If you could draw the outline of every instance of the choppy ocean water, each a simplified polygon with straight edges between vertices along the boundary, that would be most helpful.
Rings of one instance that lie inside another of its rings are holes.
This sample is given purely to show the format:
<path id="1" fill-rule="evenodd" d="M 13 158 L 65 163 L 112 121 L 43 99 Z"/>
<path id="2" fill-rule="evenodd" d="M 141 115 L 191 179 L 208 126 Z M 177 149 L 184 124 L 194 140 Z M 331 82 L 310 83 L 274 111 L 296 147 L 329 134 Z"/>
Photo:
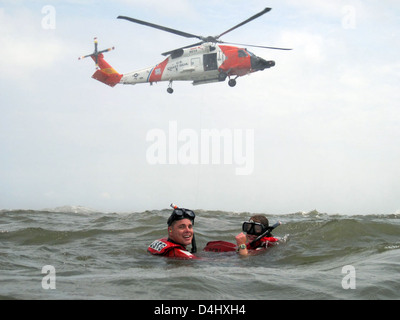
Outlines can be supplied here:
<path id="1" fill-rule="evenodd" d="M 330 215 L 317 212 L 285 214 L 281 215 L 267 214 L 271 224 L 279 220 L 283 223 L 272 233 L 287 240 L 260 255 L 244 258 L 232 253 L 201 252 L 208 241 L 217 240 L 234 241 L 234 236 L 240 232 L 242 222 L 248 219 L 253 213 L 196 210 L 195 231 L 199 260 L 185 261 L 152 256 L 147 253 L 147 247 L 153 240 L 166 236 L 166 221 L 172 210 L 159 210 L 125 213 L 103 213 L 80 207 L 65 207 L 40 211 L 28 210 L 0 210 L 0 299 L 87 299 L 196 300 L 299 299 L 400 299 L 400 214 L 376 215 Z M 46 265 L 53 269 L 43 269 Z"/>

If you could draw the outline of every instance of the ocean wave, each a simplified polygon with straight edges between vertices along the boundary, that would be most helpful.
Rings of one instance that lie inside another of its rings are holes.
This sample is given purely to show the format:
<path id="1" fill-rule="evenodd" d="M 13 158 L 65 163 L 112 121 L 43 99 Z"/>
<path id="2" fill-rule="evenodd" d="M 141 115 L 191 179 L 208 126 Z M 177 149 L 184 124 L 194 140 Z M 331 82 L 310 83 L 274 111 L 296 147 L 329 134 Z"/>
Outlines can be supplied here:
<path id="1" fill-rule="evenodd" d="M 352 215 L 337 213 L 328 213 L 319 211 L 316 209 L 309 211 L 299 211 L 291 213 L 252 212 L 244 211 L 230 211 L 206 209 L 193 209 L 198 216 L 206 215 L 207 216 L 218 216 L 225 215 L 249 217 L 256 214 L 262 214 L 273 217 L 283 217 L 287 216 L 290 217 L 319 218 L 336 217 L 334 216 L 343 217 L 360 217 L 364 216 L 380 218 L 400 219 L 400 209 L 393 213 L 371 214 L 362 214 Z M 135 213 L 143 215 L 150 214 L 161 214 L 163 215 L 171 213 L 172 209 L 168 208 L 160 209 L 150 209 L 143 211 L 126 211 L 122 212 L 114 211 L 104 211 L 80 205 L 65 205 L 52 208 L 45 208 L 40 210 L 34 209 L 0 209 L 0 213 L 35 213 L 39 212 L 56 213 L 90 214 L 128 214 Z"/>
<path id="2" fill-rule="evenodd" d="M 59 213 L 66 213 L 85 214 L 101 213 L 105 213 L 107 212 L 102 212 L 94 209 L 82 206 L 78 206 L 64 205 L 66 206 L 62 206 L 54 208 L 46 208 L 41 210 L 41 211 Z"/>
<path id="3" fill-rule="evenodd" d="M 2 210 L 0 216 L 0 267 L 4 281 L 3 297 L 18 298 L 49 298 L 49 293 L 37 289 L 40 284 L 37 280 L 42 266 L 49 264 L 57 268 L 57 290 L 53 292 L 53 298 L 125 298 L 132 299 L 161 297 L 163 292 L 173 291 L 175 298 L 189 299 L 199 297 L 199 291 L 209 287 L 200 296 L 209 299 L 223 298 L 228 299 L 256 296 L 262 299 L 268 299 L 272 296 L 279 299 L 360 298 L 378 297 L 389 298 L 399 298 L 396 294 L 400 289 L 397 281 L 400 223 L 399 214 L 379 215 L 331 215 L 314 210 L 277 215 L 266 214 L 271 224 L 279 220 L 283 223 L 273 231 L 274 236 L 286 239 L 262 255 L 243 260 L 235 253 L 228 255 L 201 252 L 208 241 L 219 240 L 235 242 L 235 235 L 241 232 L 241 224 L 254 213 L 204 210 L 196 210 L 195 231 L 198 253 L 202 260 L 188 262 L 169 260 L 147 254 L 147 247 L 152 241 L 167 236 L 167 221 L 172 209 L 153 210 L 125 213 L 105 213 L 79 206 L 65 206 L 47 210 Z M 342 268 L 346 265 L 353 265 L 357 271 L 357 291 L 346 291 L 341 288 Z M 257 280 L 252 288 L 247 286 L 249 278 Z M 381 293 L 377 288 L 383 283 L 386 291 Z M 20 279 L 36 279 L 28 284 Z M 276 278 L 285 279 L 275 286 Z M 321 296 L 321 287 L 325 293 Z"/>

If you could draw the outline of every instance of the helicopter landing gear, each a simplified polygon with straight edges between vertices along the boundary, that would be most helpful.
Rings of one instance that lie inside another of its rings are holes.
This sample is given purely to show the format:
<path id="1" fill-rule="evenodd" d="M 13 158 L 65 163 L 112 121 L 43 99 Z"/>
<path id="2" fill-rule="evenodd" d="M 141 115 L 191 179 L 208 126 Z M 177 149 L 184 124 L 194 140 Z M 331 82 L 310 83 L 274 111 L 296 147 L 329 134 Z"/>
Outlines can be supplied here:
<path id="1" fill-rule="evenodd" d="M 227 73 L 223 72 L 220 71 L 218 75 L 218 81 L 226 81 L 224 80 L 228 77 Z"/>
<path id="2" fill-rule="evenodd" d="M 230 79 L 229 77 L 228 85 L 231 87 L 237 86 L 236 85 L 236 79 L 240 76 L 236 76 L 234 79 Z"/>
<path id="3" fill-rule="evenodd" d="M 236 85 L 236 80 L 235 79 L 231 79 L 228 81 L 228 85 L 231 87 L 237 86 Z"/>
<path id="4" fill-rule="evenodd" d="M 170 80 L 169 85 L 167 89 L 167 92 L 170 94 L 172 94 L 174 91 L 172 87 L 172 80 L 171 82 Z"/>

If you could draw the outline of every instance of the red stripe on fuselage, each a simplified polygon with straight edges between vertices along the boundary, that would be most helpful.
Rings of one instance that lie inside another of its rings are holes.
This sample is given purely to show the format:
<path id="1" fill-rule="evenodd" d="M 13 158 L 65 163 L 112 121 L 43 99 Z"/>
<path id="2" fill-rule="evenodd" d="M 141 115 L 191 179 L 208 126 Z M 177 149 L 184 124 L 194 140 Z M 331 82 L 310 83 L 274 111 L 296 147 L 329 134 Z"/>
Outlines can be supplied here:
<path id="1" fill-rule="evenodd" d="M 161 81 L 161 78 L 165 68 L 169 60 L 169 58 L 166 58 L 165 60 L 154 67 L 152 72 L 149 78 L 149 82 L 154 82 Z"/>
<path id="2" fill-rule="evenodd" d="M 222 64 L 219 69 L 229 75 L 236 75 L 241 76 L 247 74 L 251 71 L 251 58 L 245 49 L 232 46 L 218 45 L 223 52 L 226 58 L 226 59 Z M 244 51 L 246 54 L 246 56 L 242 57 L 239 56 L 239 51 Z"/>

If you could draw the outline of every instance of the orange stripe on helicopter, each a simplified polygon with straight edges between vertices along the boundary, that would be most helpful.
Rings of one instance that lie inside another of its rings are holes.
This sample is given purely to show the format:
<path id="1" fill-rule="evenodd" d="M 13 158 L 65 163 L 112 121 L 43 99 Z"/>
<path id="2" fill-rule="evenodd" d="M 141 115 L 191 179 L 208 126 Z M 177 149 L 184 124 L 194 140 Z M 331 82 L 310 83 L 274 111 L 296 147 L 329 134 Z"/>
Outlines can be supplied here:
<path id="1" fill-rule="evenodd" d="M 154 67 L 152 73 L 151 73 L 148 81 L 150 82 L 154 82 L 161 81 L 162 75 L 167 64 L 168 64 L 169 58 L 167 58 L 162 62 Z"/>
<path id="2" fill-rule="evenodd" d="M 104 60 L 104 56 L 101 52 L 98 56 L 98 65 L 102 71 L 108 74 L 111 74 L 118 73 L 113 67 Z M 92 56 L 93 60 L 95 60 L 94 57 L 93 58 Z"/>
<path id="3" fill-rule="evenodd" d="M 100 70 L 97 70 L 91 77 L 106 84 L 112 87 L 119 83 L 123 75 L 118 73 L 116 70 L 103 59 L 103 54 L 99 54 L 98 57 L 98 65 L 100 68 Z M 93 55 L 92 57 L 95 62 L 95 58 Z"/>
<path id="4" fill-rule="evenodd" d="M 251 59 L 247 52 L 242 56 L 239 55 L 239 51 L 245 52 L 244 49 L 233 46 L 219 45 L 220 48 L 223 52 L 226 57 L 226 59 L 222 64 L 219 69 L 223 71 L 228 73 L 228 75 L 235 75 L 242 76 L 251 72 Z"/>
<path id="5" fill-rule="evenodd" d="M 109 74 L 116 74 L 118 73 L 115 69 L 111 67 L 112 68 L 109 68 L 101 69 L 102 72 Z"/>

